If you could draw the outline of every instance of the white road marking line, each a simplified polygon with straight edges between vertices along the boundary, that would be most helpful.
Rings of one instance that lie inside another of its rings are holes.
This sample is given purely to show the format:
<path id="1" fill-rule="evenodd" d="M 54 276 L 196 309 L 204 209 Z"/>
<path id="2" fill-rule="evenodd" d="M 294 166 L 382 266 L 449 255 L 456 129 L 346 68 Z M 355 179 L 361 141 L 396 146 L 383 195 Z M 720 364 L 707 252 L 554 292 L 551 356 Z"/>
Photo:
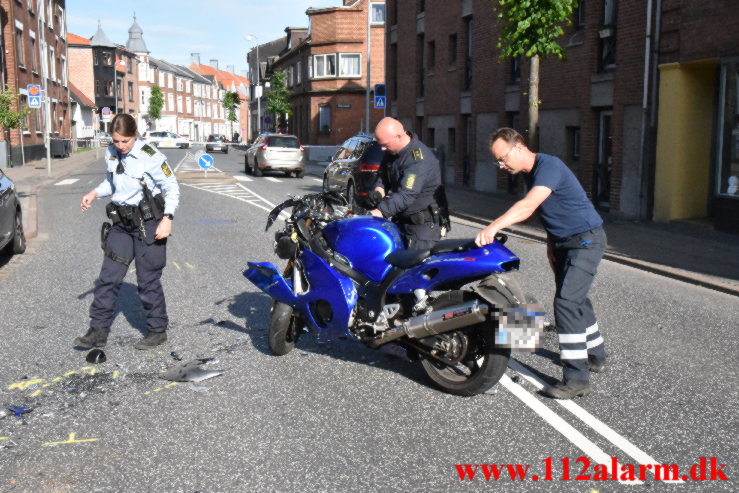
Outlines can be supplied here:
<path id="1" fill-rule="evenodd" d="M 313 181 L 316 181 L 322 183 L 323 181 L 322 179 L 316 178 L 312 178 Z"/>
<path id="2" fill-rule="evenodd" d="M 504 374 L 500 381 L 504 387 L 536 413 L 557 431 L 573 444 L 594 460 L 599 464 L 611 464 L 611 457 L 566 421 L 521 386 L 511 380 L 508 376 Z M 630 481 L 618 481 L 624 484 L 643 484 L 643 482 L 638 480 Z"/>
<path id="3" fill-rule="evenodd" d="M 175 167 L 174 171 L 177 172 L 180 166 L 189 159 L 191 159 L 195 157 L 189 152 L 187 152 L 180 161 Z"/>
<path id="4" fill-rule="evenodd" d="M 234 178 L 239 181 L 244 181 L 248 182 L 253 181 L 253 179 L 247 176 L 235 175 Z"/>
<path id="5" fill-rule="evenodd" d="M 194 184 L 182 183 L 182 185 L 232 198 L 255 206 L 270 213 L 276 205 L 250 190 L 240 183 L 232 184 L 225 187 L 220 184 Z M 289 218 L 289 214 L 282 210 L 279 217 L 285 219 Z M 270 207 L 266 207 L 262 204 L 266 204 Z M 248 195 L 244 197 L 245 191 Z"/>
<path id="6" fill-rule="evenodd" d="M 282 180 L 272 177 L 265 177 L 266 180 L 278 183 L 281 183 L 282 181 Z"/>
<path id="7" fill-rule="evenodd" d="M 80 180 L 77 178 L 68 178 L 70 179 L 65 179 L 55 183 L 55 187 L 56 186 L 70 185 Z"/>
<path id="8" fill-rule="evenodd" d="M 591 428 L 640 464 L 653 466 L 662 464 L 633 444 L 627 439 L 571 400 L 566 400 L 554 399 L 557 403 L 569 411 Z M 519 362 L 513 359 L 509 360 L 509 367 L 513 370 L 517 372 L 525 379 L 540 390 L 544 388 L 544 383 Z M 678 478 L 677 480 L 662 480 L 669 483 L 685 483 Z M 651 472 L 654 474 L 654 468 Z"/>

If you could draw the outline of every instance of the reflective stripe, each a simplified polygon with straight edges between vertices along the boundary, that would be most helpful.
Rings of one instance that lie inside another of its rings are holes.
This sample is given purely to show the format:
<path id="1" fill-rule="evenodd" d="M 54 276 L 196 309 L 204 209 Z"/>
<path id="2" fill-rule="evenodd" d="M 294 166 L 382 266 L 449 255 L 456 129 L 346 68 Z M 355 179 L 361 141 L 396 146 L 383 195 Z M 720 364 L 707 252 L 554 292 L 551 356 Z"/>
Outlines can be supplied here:
<path id="1" fill-rule="evenodd" d="M 563 334 L 558 334 L 558 339 L 560 344 L 567 344 L 586 343 L 586 336 L 584 333 L 574 334 Z"/>
<path id="2" fill-rule="evenodd" d="M 561 359 L 566 360 L 570 360 L 587 359 L 588 357 L 586 348 L 581 350 L 561 350 L 561 356 L 560 354 Z"/>
<path id="3" fill-rule="evenodd" d="M 598 326 L 597 321 L 595 324 L 587 328 L 585 332 L 586 332 L 587 335 L 590 335 L 595 333 L 598 332 Z"/>
<path id="4" fill-rule="evenodd" d="M 604 343 L 602 336 L 597 338 L 591 341 L 587 341 L 587 348 L 590 349 L 598 346 Z"/>

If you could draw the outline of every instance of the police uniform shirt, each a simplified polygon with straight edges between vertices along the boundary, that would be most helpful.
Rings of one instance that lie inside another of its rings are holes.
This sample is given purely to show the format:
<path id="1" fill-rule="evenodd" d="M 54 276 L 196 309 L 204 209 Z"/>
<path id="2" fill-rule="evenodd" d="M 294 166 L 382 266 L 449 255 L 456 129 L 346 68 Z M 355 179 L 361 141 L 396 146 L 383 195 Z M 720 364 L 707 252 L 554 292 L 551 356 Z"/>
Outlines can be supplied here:
<path id="1" fill-rule="evenodd" d="M 407 216 L 426 208 L 434 202 L 434 193 L 441 184 L 441 176 L 438 161 L 429 148 L 419 140 L 415 134 L 411 134 L 411 142 L 392 158 L 383 162 L 383 168 L 382 179 L 385 189 L 393 191 L 377 207 L 382 213 L 384 217 L 392 217 L 398 215 Z"/>
<path id="2" fill-rule="evenodd" d="M 137 206 L 143 198 L 143 192 L 139 181 L 143 177 L 147 186 L 154 196 L 163 192 L 165 200 L 164 214 L 174 214 L 179 202 L 179 188 L 174 173 L 166 162 L 166 156 L 155 148 L 137 139 L 129 154 L 121 154 L 112 144 L 106 149 L 105 160 L 107 167 L 105 180 L 95 188 L 99 198 L 110 196 L 113 203 L 117 205 Z M 119 173 L 119 162 L 122 166 L 122 173 Z"/>
<path id="3" fill-rule="evenodd" d="M 534 166 L 531 172 L 525 176 L 528 187 L 543 186 L 553 191 L 540 206 L 538 210 L 540 218 L 547 232 L 555 238 L 561 239 L 599 227 L 603 222 L 578 180 L 569 168 L 557 157 L 537 152 Z"/>

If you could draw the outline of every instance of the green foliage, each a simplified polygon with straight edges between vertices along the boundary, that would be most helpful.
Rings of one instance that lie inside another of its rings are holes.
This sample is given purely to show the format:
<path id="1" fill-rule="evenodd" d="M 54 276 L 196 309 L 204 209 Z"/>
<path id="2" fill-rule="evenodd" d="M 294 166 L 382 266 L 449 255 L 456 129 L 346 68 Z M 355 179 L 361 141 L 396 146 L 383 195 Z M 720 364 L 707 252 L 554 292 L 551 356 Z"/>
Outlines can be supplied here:
<path id="1" fill-rule="evenodd" d="M 267 111 L 276 115 L 292 115 L 292 108 L 289 103 L 289 100 L 293 93 L 286 86 L 287 71 L 273 73 L 270 83 L 270 91 L 267 96 Z"/>
<path id="2" fill-rule="evenodd" d="M 501 51 L 500 58 L 505 59 L 520 56 L 531 58 L 538 55 L 542 60 L 551 55 L 564 59 L 564 51 L 556 41 L 564 32 L 562 26 L 570 24 L 573 11 L 579 0 L 497 0 L 497 14 L 498 20 L 502 27 L 501 34 L 497 46 Z"/>
<path id="3" fill-rule="evenodd" d="M 26 128 L 25 121 L 27 115 L 32 111 L 28 108 L 16 111 L 13 109 L 13 105 L 18 98 L 18 95 L 13 92 L 8 86 L 6 89 L 0 92 L 0 127 L 7 129 L 17 129 Z"/>
<path id="4" fill-rule="evenodd" d="M 237 121 L 237 117 L 236 112 L 240 105 L 241 101 L 239 94 L 236 92 L 226 91 L 223 99 L 222 104 L 224 108 L 227 112 L 227 120 L 233 122 Z"/>
<path id="5" fill-rule="evenodd" d="M 151 88 L 151 92 L 149 100 L 148 117 L 152 120 L 157 120 L 161 118 L 161 111 L 163 107 L 164 103 L 164 97 L 160 87 L 157 85 L 153 85 Z"/>

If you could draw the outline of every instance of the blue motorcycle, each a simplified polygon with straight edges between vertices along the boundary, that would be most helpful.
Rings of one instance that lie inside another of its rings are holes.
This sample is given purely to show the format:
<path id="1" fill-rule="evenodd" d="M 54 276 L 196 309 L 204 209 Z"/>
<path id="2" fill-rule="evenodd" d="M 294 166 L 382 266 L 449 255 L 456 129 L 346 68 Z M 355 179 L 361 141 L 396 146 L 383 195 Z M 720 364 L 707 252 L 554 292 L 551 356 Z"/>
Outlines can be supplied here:
<path id="1" fill-rule="evenodd" d="M 331 191 L 289 199 L 278 206 L 268 215 L 267 230 L 283 210 L 291 207 L 292 211 L 283 228 L 275 234 L 275 254 L 289 261 L 282 273 L 271 262 L 249 262 L 243 275 L 273 299 L 268 339 L 270 350 L 277 355 L 284 355 L 293 349 L 305 327 L 320 340 L 348 338 L 374 349 L 382 349 L 418 361 L 429 378 L 441 389 L 453 394 L 468 396 L 483 393 L 497 383 L 505 371 L 512 350 L 530 351 L 536 348 L 545 323 L 543 306 L 529 302 L 514 278 L 521 260 L 503 245 L 508 237 L 500 233 L 494 243 L 478 248 L 472 240 L 442 240 L 430 250 L 405 250 L 397 225 L 387 220 L 368 216 L 347 217 L 348 206 L 344 197 Z"/>

